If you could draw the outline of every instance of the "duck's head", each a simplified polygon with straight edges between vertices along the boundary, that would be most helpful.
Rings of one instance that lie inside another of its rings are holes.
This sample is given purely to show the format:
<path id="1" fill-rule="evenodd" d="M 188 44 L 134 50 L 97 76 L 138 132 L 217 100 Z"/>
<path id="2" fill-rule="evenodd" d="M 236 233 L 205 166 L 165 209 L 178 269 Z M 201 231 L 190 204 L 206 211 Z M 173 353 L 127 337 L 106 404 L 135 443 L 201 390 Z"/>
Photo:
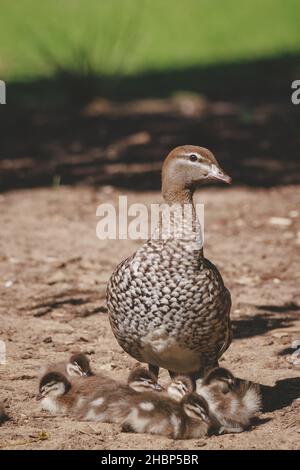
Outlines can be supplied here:
<path id="1" fill-rule="evenodd" d="M 234 389 L 237 385 L 237 381 L 234 376 L 229 370 L 225 368 L 217 367 L 208 372 L 208 373 L 204 378 L 201 385 L 202 387 L 207 386 L 216 386 L 220 387 L 220 388 L 223 393 L 227 393 L 229 391 Z"/>
<path id="2" fill-rule="evenodd" d="M 203 421 L 209 424 L 210 420 L 209 413 L 209 408 L 208 404 L 205 399 L 201 396 L 194 392 L 186 395 L 185 396 L 182 401 L 182 405 L 185 412 L 189 417 L 195 419 Z"/>
<path id="3" fill-rule="evenodd" d="M 62 374 L 58 372 L 49 372 L 43 376 L 40 381 L 39 386 L 39 392 L 36 396 L 36 400 L 41 400 L 47 397 L 56 398 L 60 397 L 66 394 L 71 388 L 71 384 L 66 377 Z"/>
<path id="4" fill-rule="evenodd" d="M 218 180 L 227 183 L 231 183 L 231 179 L 221 168 L 212 152 L 203 147 L 187 145 L 174 148 L 165 159 L 162 170 L 162 189 L 163 195 L 167 202 L 171 199 L 170 194 L 175 192 L 186 191 L 193 192 L 197 186 L 206 181 Z"/>
<path id="5" fill-rule="evenodd" d="M 158 392 L 162 391 L 162 388 L 157 381 L 157 377 L 152 373 L 146 369 L 138 367 L 133 370 L 130 374 L 128 378 L 128 386 L 132 389 L 137 392 L 153 391 Z"/>
<path id="6" fill-rule="evenodd" d="M 90 365 L 89 360 L 85 354 L 81 353 L 76 353 L 71 356 L 66 366 L 66 369 L 69 376 L 90 376 L 94 375 L 90 367 Z"/>
<path id="7" fill-rule="evenodd" d="M 187 376 L 178 376 L 172 380 L 167 389 L 168 396 L 175 401 L 180 402 L 183 398 L 186 395 L 190 393 L 194 392 L 195 386 L 192 380 Z"/>

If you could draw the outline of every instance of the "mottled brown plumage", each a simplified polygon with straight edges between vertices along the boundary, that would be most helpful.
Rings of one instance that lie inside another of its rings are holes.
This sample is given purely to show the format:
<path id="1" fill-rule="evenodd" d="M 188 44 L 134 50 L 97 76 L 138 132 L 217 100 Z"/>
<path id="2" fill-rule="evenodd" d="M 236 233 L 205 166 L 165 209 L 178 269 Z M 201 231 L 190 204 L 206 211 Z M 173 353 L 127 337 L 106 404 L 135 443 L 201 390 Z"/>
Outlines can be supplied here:
<path id="1" fill-rule="evenodd" d="M 166 203 L 163 211 L 171 211 L 169 225 L 160 223 L 152 238 L 134 254 L 120 264 L 115 270 L 110 279 L 107 290 L 107 302 L 111 326 L 118 342 L 125 351 L 139 361 L 148 363 L 151 370 L 158 373 L 159 367 L 164 367 L 172 373 L 187 373 L 193 376 L 203 376 L 206 371 L 218 364 L 218 359 L 231 343 L 231 331 L 229 315 L 231 306 L 230 293 L 225 287 L 218 269 L 203 256 L 201 229 L 193 204 L 192 197 L 195 189 L 202 181 L 214 179 L 230 182 L 230 178 L 222 171 L 213 155 L 209 150 L 200 147 L 184 146 L 175 149 L 169 154 L 164 163 L 162 173 L 162 193 Z M 183 207 L 188 207 L 188 211 L 183 213 Z M 181 224 L 179 215 L 183 215 Z"/>

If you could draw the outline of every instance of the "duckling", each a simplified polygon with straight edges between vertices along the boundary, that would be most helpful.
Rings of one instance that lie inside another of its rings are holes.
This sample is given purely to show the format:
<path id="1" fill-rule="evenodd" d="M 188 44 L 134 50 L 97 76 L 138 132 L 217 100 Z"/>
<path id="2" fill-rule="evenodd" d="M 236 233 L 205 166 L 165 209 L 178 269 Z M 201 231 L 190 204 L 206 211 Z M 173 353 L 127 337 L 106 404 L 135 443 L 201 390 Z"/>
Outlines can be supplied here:
<path id="1" fill-rule="evenodd" d="M 209 408 L 208 404 L 204 398 L 197 394 L 198 393 L 193 392 L 184 396 L 181 402 L 182 407 L 185 414 L 185 423 L 183 435 L 183 439 L 199 438 L 208 435 L 211 427 L 211 420 L 209 414 Z"/>
<path id="2" fill-rule="evenodd" d="M 169 215 L 167 227 L 160 223 L 151 239 L 132 255 L 117 266 L 110 279 L 107 288 L 107 303 L 112 330 L 119 344 L 126 352 L 137 360 L 148 364 L 151 371 L 158 375 L 160 367 L 167 368 L 172 378 L 173 374 L 188 374 L 193 378 L 203 377 L 207 371 L 218 365 L 218 360 L 231 343 L 231 330 L 230 321 L 231 297 L 217 268 L 204 257 L 201 228 L 193 202 L 193 194 L 196 187 L 204 181 L 219 180 L 229 184 L 231 180 L 220 167 L 213 154 L 206 148 L 186 145 L 172 150 L 164 161 L 162 172 L 162 192 L 165 202 L 163 213 Z"/>
<path id="3" fill-rule="evenodd" d="M 132 399 L 145 393 L 159 394 L 163 389 L 158 383 L 155 375 L 144 368 L 139 367 L 132 370 L 128 377 L 127 384 L 118 383 L 116 388 L 99 386 L 87 397 L 83 406 L 79 407 L 77 411 L 77 416 L 79 419 L 105 422 L 121 423 L 126 416 Z"/>
<path id="4" fill-rule="evenodd" d="M 132 397 L 130 405 L 130 410 L 123 421 L 122 428 L 123 432 L 147 433 L 160 435 L 175 439 L 186 439 L 203 437 L 208 434 L 210 420 L 209 417 L 208 405 L 204 399 L 195 393 L 189 393 L 185 395 L 180 404 L 168 398 L 153 394 L 146 393 L 139 396 Z"/>
<path id="5" fill-rule="evenodd" d="M 156 375 L 150 371 L 144 368 L 140 367 L 135 367 L 129 375 L 127 383 L 130 388 L 136 392 L 141 393 L 147 391 L 152 391 L 161 392 L 164 388 L 158 383 Z"/>
<path id="6" fill-rule="evenodd" d="M 54 371 L 55 372 L 48 372 L 41 378 L 39 386 L 39 392 L 36 396 L 36 400 L 41 401 L 41 406 L 43 410 L 46 410 L 52 413 L 67 413 L 71 409 L 74 404 L 75 400 L 74 394 L 70 393 L 72 386 L 69 380 L 62 373 Z"/>
<path id="7" fill-rule="evenodd" d="M 205 398 L 209 406 L 211 419 L 214 423 L 214 427 L 218 429 L 218 434 L 227 433 L 238 433 L 243 431 L 250 425 L 251 419 L 261 408 L 261 397 L 258 385 L 245 380 L 236 379 L 230 371 L 224 368 L 216 368 L 209 372 L 200 384 L 198 389 L 198 393 Z"/>
<path id="8" fill-rule="evenodd" d="M 94 374 L 91 369 L 89 360 L 84 353 L 76 353 L 70 356 L 69 361 L 64 361 L 56 363 L 52 363 L 42 368 L 41 375 L 45 375 L 47 372 L 51 372 L 56 371 L 66 375 L 70 377 L 77 377 L 75 376 L 86 377 L 93 376 Z"/>
<path id="9" fill-rule="evenodd" d="M 76 375 L 90 377 L 95 375 L 90 366 L 90 362 L 87 356 L 83 353 L 75 353 L 70 357 L 69 362 L 66 367 L 67 373 L 70 376 L 78 376 Z"/>
<path id="10" fill-rule="evenodd" d="M 188 377 L 189 376 L 179 375 L 174 378 L 170 383 L 167 388 L 167 393 L 170 398 L 177 402 L 181 401 L 185 395 L 192 393 L 195 391 L 195 382 Z"/>
<path id="11" fill-rule="evenodd" d="M 97 390 L 108 390 L 112 391 L 118 389 L 119 383 L 113 379 L 104 375 L 98 374 L 87 377 L 80 377 L 68 379 L 65 374 L 60 372 L 55 369 L 54 371 L 49 371 L 41 377 L 39 384 L 39 392 L 36 397 L 37 401 L 41 401 L 41 408 L 52 413 L 69 413 L 81 408 L 92 394 Z"/>

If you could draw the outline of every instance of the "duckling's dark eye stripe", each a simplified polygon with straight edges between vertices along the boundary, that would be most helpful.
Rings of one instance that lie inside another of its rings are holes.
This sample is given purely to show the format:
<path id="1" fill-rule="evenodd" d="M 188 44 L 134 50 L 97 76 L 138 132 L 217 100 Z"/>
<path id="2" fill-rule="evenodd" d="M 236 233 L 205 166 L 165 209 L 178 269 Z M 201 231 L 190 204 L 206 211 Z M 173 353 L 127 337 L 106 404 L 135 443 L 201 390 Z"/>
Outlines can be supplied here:
<path id="1" fill-rule="evenodd" d="M 190 412 L 197 413 L 195 414 L 199 413 L 199 408 L 197 406 L 189 405 L 188 404 L 187 408 Z"/>
<path id="2" fill-rule="evenodd" d="M 43 387 L 44 388 L 51 388 L 57 383 L 53 382 L 50 382 Z"/>

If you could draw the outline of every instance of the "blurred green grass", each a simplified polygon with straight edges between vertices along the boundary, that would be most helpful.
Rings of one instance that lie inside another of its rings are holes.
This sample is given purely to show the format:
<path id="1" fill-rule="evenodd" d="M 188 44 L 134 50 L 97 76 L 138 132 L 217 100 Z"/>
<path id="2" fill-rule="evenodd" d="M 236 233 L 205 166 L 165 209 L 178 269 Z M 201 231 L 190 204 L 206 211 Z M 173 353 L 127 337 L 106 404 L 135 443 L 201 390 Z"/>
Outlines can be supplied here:
<path id="1" fill-rule="evenodd" d="M 20 0 L 16 2 L 1 0 L 0 9 L 0 75 L 3 80 L 27 80 L 55 76 L 59 70 L 103 76 L 132 75 L 153 70 L 158 71 L 201 65 L 231 62 L 300 53 L 300 4 L 299 0 L 200 0 L 42 0 Z"/>

